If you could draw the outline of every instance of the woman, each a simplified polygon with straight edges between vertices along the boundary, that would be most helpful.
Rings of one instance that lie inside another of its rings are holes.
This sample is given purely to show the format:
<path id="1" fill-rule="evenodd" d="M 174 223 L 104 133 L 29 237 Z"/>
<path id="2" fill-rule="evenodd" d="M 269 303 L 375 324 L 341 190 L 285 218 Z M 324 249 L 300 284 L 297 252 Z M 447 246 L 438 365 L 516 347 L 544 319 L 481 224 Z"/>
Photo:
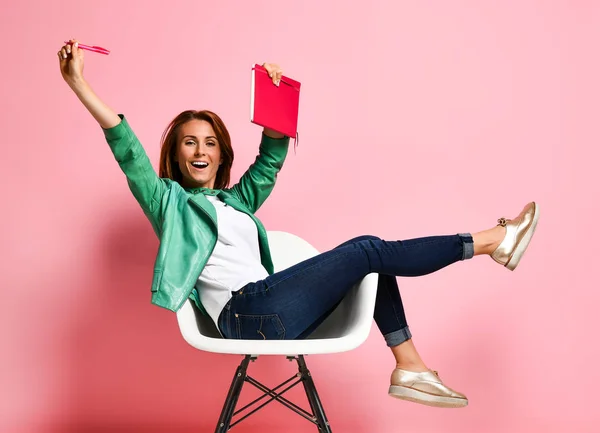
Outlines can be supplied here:
<path id="1" fill-rule="evenodd" d="M 455 262 L 469 259 L 476 255 L 489 255 L 497 262 L 511 270 L 515 269 L 530 242 L 539 217 L 539 207 L 529 202 L 515 219 L 498 219 L 498 225 L 482 232 L 429 237 L 400 241 L 385 241 L 373 236 L 355 238 L 339 246 L 280 272 L 274 273 L 265 229 L 254 214 L 270 194 L 287 154 L 289 138 L 268 129 L 263 130 L 258 156 L 237 184 L 228 189 L 233 152 L 226 127 L 217 115 L 209 111 L 185 111 L 174 118 L 163 134 L 158 177 L 144 150 L 123 115 L 118 115 L 98 98 L 83 77 L 84 56 L 76 41 L 72 40 L 58 51 L 61 72 L 64 79 L 102 128 L 106 139 L 128 182 L 130 188 L 160 240 L 152 286 L 152 303 L 176 312 L 189 297 L 204 313 L 209 315 L 225 338 L 244 339 L 296 339 L 306 337 L 320 324 L 354 285 L 369 273 L 377 272 L 379 277 L 374 318 L 397 363 L 392 373 L 389 394 L 398 398 L 438 407 L 462 407 L 467 405 L 467 397 L 444 384 L 436 373 L 428 368 L 415 348 L 406 320 L 395 276 L 417 276 L 432 273 Z M 277 86 L 283 72 L 276 64 L 264 64 Z"/>

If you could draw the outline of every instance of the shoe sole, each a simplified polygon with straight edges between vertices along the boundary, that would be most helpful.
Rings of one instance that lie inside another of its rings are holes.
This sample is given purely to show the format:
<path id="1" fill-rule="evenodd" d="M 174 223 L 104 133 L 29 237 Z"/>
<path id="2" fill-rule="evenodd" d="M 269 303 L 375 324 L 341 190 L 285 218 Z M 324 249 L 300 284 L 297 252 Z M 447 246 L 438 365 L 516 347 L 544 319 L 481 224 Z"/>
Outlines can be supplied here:
<path id="1" fill-rule="evenodd" d="M 531 225 L 520 242 L 516 247 L 514 252 L 512 256 L 505 266 L 507 268 L 512 271 L 517 267 L 535 232 L 539 217 L 539 206 L 536 202 L 533 207 L 535 207 L 533 220 Z"/>
<path id="2" fill-rule="evenodd" d="M 438 396 L 414 389 L 396 385 L 391 385 L 388 394 L 392 397 L 413 402 L 435 407 L 450 408 L 458 408 L 467 406 L 468 402 L 468 399 Z"/>

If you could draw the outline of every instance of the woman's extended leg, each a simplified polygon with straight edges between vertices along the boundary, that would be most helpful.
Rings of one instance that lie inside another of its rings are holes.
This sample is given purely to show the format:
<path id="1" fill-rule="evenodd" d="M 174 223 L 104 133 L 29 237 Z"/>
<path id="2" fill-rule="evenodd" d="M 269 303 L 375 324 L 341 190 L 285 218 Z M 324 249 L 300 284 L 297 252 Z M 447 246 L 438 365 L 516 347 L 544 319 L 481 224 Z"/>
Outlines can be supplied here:
<path id="1" fill-rule="evenodd" d="M 342 246 L 315 256 L 259 281 L 249 284 L 235 293 L 223 311 L 219 324 L 227 338 L 259 339 L 295 339 L 325 313 L 335 307 L 352 287 L 369 273 L 400 276 L 417 276 L 429 274 L 465 258 L 465 252 L 473 245 L 470 235 L 451 235 L 426 237 L 401 241 L 388 241 L 372 238 Z"/>
<path id="2" fill-rule="evenodd" d="M 500 226 L 474 235 L 435 236 L 404 241 L 384 241 L 374 238 L 345 245 L 302 262 L 263 280 L 248 285 L 236 293 L 226 306 L 219 320 L 219 326 L 226 338 L 261 339 L 293 339 L 300 335 L 324 314 L 332 309 L 355 283 L 371 272 L 391 276 L 416 276 L 429 274 L 457 261 L 469 258 L 476 254 L 491 254 L 494 260 L 513 270 L 530 240 L 534 230 L 538 215 L 537 207 L 531 202 L 514 221 L 501 219 Z M 428 371 L 419 376 L 397 376 L 392 378 L 393 385 L 412 392 L 426 394 L 439 391 L 442 382 L 432 372 Z M 391 345 L 398 362 L 415 356 L 416 350 L 407 334 L 403 343 Z M 411 395 L 395 395 L 401 398 L 437 405 L 450 405 L 438 400 L 428 403 Z"/>
<path id="3" fill-rule="evenodd" d="M 401 241 L 385 241 L 373 238 L 347 244 L 318 255 L 272 275 L 261 281 L 249 284 L 234 295 L 229 304 L 229 310 L 240 310 L 236 319 L 245 314 L 254 317 L 265 315 L 277 315 L 285 325 L 285 330 L 280 328 L 274 338 L 294 339 L 339 302 L 351 287 L 369 273 L 398 276 L 421 276 L 437 271 L 457 261 L 468 259 L 475 254 L 492 254 L 495 260 L 507 264 L 521 258 L 516 256 L 519 249 L 522 256 L 521 239 L 530 239 L 535 225 L 532 217 L 536 206 L 532 203 L 509 225 L 476 234 L 472 237 L 466 234 L 426 237 Z M 234 326 L 225 326 L 225 336 L 236 338 L 265 338 L 264 332 L 241 336 L 243 328 L 238 321 Z M 503 255 L 497 255 L 499 248 Z M 503 230 L 507 234 L 502 238 Z"/>

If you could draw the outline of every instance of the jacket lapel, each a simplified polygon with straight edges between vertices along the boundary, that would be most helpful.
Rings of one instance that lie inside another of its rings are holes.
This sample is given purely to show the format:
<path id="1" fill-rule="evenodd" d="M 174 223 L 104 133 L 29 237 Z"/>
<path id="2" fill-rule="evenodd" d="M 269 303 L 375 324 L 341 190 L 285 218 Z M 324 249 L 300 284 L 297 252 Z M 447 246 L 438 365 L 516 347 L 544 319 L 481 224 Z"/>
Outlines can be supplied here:
<path id="1" fill-rule="evenodd" d="M 216 210 L 210 201 L 201 193 L 194 194 L 188 195 L 188 200 L 195 204 L 198 207 L 204 211 L 212 219 L 215 224 L 217 223 L 217 217 Z"/>

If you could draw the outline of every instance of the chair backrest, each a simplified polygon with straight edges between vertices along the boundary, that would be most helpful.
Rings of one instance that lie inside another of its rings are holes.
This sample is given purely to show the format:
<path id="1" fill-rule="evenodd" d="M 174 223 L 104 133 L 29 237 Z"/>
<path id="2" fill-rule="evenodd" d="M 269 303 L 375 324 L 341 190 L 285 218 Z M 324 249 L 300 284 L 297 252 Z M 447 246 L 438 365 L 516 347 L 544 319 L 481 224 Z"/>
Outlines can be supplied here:
<path id="1" fill-rule="evenodd" d="M 298 236 L 289 233 L 278 231 L 268 231 L 268 238 L 275 271 L 276 272 L 286 269 L 302 261 L 319 254 L 319 251 L 306 241 Z"/>

